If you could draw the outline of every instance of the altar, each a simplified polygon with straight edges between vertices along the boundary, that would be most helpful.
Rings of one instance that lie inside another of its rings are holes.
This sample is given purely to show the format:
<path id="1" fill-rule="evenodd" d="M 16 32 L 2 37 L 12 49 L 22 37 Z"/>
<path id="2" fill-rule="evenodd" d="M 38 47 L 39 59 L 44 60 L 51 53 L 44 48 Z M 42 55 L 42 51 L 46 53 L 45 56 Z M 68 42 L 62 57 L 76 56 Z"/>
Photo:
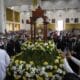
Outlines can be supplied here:
<path id="1" fill-rule="evenodd" d="M 31 39 L 32 41 L 36 41 L 37 37 L 39 37 L 38 34 L 41 33 L 42 40 L 46 41 L 47 39 L 47 26 L 49 22 L 47 20 L 47 16 L 43 15 L 45 14 L 45 10 L 43 10 L 39 5 L 38 8 L 34 11 L 32 11 L 32 17 L 30 17 L 30 22 L 28 19 L 27 22 L 28 23 L 31 25 Z M 42 24 L 42 25 L 41 26 L 41 24 Z M 39 28 L 38 29 L 38 27 L 39 27 Z"/>

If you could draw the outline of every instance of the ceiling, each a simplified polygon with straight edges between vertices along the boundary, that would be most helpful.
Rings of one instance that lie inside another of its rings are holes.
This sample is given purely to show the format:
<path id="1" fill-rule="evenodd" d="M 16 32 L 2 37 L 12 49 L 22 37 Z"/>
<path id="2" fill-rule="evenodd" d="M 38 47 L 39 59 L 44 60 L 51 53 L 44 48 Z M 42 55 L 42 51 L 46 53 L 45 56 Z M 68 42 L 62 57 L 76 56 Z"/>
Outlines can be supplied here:
<path id="1" fill-rule="evenodd" d="M 80 0 L 43 0 L 39 0 L 39 3 L 41 1 L 41 6 L 45 9 L 56 9 L 69 8 L 80 8 Z M 22 9 L 24 9 L 24 8 L 23 4 L 24 5 L 26 5 L 28 9 L 32 4 L 32 0 L 4 0 L 5 4 L 6 7 L 17 6 L 20 8 L 22 5 L 23 7 Z"/>

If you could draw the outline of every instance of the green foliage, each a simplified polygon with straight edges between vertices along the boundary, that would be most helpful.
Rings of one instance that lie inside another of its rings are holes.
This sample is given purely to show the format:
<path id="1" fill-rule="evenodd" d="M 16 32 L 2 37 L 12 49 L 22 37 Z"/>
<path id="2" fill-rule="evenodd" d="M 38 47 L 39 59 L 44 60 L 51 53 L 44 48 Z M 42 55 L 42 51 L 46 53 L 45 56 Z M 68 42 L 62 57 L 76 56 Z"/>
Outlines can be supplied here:
<path id="1" fill-rule="evenodd" d="M 56 56 L 60 56 L 57 51 L 56 48 L 56 47 L 53 41 L 44 42 L 42 41 L 38 41 L 34 43 L 30 42 L 25 42 L 22 46 L 22 55 L 16 57 L 16 59 L 22 60 L 27 62 L 32 61 L 36 64 L 34 65 L 38 65 L 42 66 L 45 61 L 49 63 L 50 65 L 54 65 L 54 60 L 58 57 Z"/>
<path id="2" fill-rule="evenodd" d="M 9 75 L 14 78 L 14 80 L 18 79 L 17 80 L 21 79 L 22 80 L 26 80 L 28 76 L 29 78 L 30 76 L 34 78 L 35 75 L 37 79 L 38 78 L 37 80 L 40 78 L 43 78 L 47 76 L 47 77 L 51 77 L 56 76 L 54 75 L 58 72 L 62 74 L 66 73 L 65 72 L 62 67 L 63 63 L 63 61 L 62 57 L 61 57 L 59 52 L 57 50 L 55 45 L 53 41 L 49 41 L 45 42 L 41 41 L 36 41 L 35 43 L 31 42 L 28 42 L 28 41 L 24 43 L 21 48 L 22 48 L 22 52 L 15 56 L 11 59 L 11 63 L 8 68 L 7 70 L 8 74 Z M 55 80 L 55 78 L 53 79 Z"/>

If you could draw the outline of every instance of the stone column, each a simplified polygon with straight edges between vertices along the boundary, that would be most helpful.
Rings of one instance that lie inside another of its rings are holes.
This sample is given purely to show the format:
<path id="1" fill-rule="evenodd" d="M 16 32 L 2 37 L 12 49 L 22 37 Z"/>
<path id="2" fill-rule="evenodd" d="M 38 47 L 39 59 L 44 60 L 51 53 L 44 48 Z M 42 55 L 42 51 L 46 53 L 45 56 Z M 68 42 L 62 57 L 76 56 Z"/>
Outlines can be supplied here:
<path id="1" fill-rule="evenodd" d="M 6 27 L 6 9 L 4 4 L 4 0 L 0 0 L 0 32 L 3 32 L 4 34 Z"/>

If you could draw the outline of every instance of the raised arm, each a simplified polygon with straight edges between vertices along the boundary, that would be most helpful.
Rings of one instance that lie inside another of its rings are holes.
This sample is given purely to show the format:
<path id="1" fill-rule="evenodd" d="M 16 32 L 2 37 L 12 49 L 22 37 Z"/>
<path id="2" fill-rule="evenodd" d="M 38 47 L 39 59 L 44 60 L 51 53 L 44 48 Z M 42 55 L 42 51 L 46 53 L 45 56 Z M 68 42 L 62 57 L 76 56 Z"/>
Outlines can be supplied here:
<path id="1" fill-rule="evenodd" d="M 70 58 L 73 62 L 79 66 L 80 66 L 80 60 L 79 60 L 76 58 L 72 56 Z"/>
<path id="2" fill-rule="evenodd" d="M 60 52 L 63 59 L 63 67 L 67 72 L 74 73 L 74 72 L 69 65 L 67 60 L 66 57 L 65 53 L 63 51 L 59 50 L 58 49 L 59 54 Z"/>
<path id="3" fill-rule="evenodd" d="M 80 66 L 80 60 L 79 60 L 71 55 L 71 53 L 68 53 L 68 57 L 77 65 Z"/>
<path id="4" fill-rule="evenodd" d="M 69 65 L 66 58 L 64 58 L 63 68 L 68 72 L 73 73 L 74 73 L 74 72 Z"/>

